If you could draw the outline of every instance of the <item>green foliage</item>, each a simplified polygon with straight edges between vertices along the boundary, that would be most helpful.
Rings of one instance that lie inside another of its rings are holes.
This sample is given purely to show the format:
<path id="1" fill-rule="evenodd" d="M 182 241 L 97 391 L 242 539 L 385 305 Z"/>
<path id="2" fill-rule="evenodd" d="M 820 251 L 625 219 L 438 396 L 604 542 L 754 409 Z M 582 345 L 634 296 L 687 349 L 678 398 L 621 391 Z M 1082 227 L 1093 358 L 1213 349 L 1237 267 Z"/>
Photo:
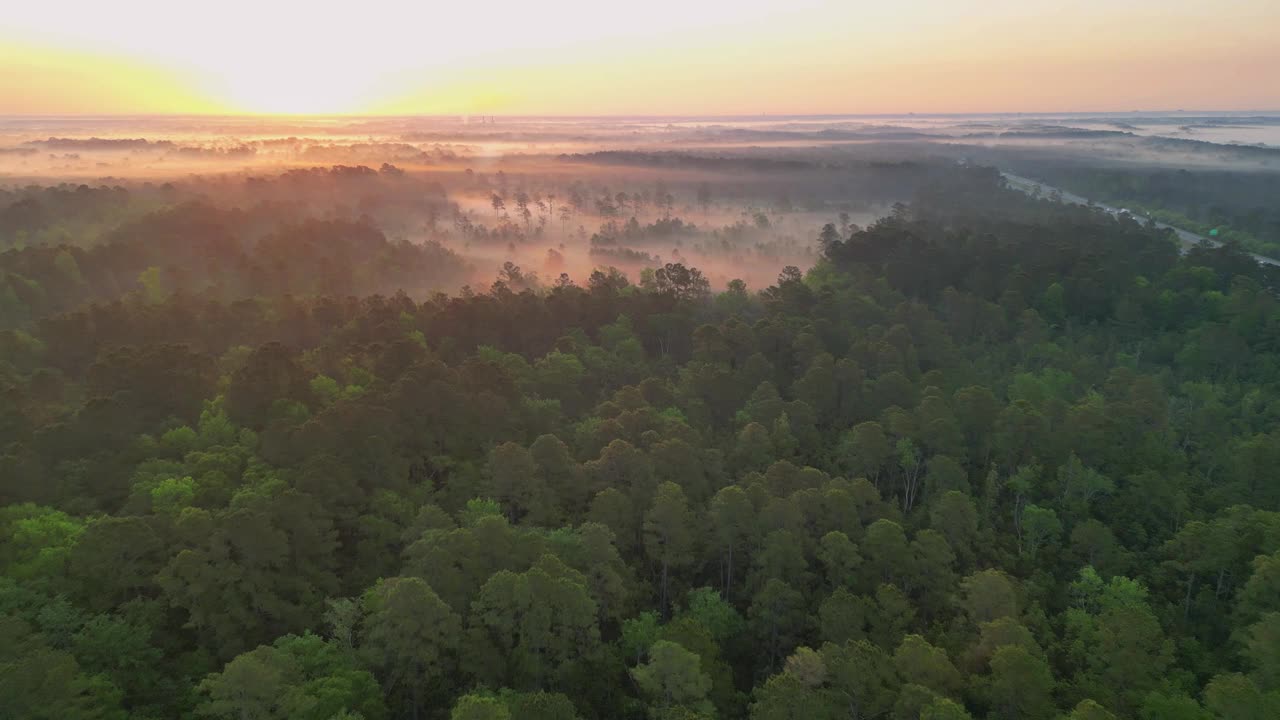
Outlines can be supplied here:
<path id="1" fill-rule="evenodd" d="M 958 692 L 962 684 L 962 678 L 942 649 L 932 646 L 919 635 L 908 635 L 893 653 L 893 664 L 903 682 L 925 687 L 942 696 L 951 695 Z"/>
<path id="2" fill-rule="evenodd" d="M 378 675 L 384 686 L 401 695 L 416 714 L 427 690 L 438 685 L 455 668 L 462 635 L 460 620 L 423 580 L 416 578 L 393 578 L 382 581 L 366 592 L 363 599 L 364 613 L 359 649 L 366 662 Z"/>
<path id="3" fill-rule="evenodd" d="M 649 650 L 657 639 L 660 631 L 660 621 L 657 612 L 648 611 L 642 613 L 636 617 L 628 619 L 623 623 L 619 643 L 625 656 L 633 659 L 637 664 L 647 658 Z"/>
<path id="4" fill-rule="evenodd" d="M 920 720 L 971 720 L 972 716 L 960 705 L 951 700 L 944 698 L 939 698 L 924 708 L 919 715 Z"/>
<path id="5" fill-rule="evenodd" d="M 9 578 L 37 583 L 47 583 L 61 574 L 78 539 L 84 531 L 84 523 L 60 511 L 28 503 L 0 508 L 0 567 Z"/>
<path id="6" fill-rule="evenodd" d="M 1231 248 L 1178 251 L 1161 232 L 1095 212 L 1011 195 L 989 169 L 924 163 L 932 180 L 919 199 L 865 230 L 824 229 L 825 256 L 807 276 L 792 267 L 758 294 L 737 283 L 712 300 L 702 273 L 674 262 L 631 283 L 616 269 L 549 288 L 512 264 L 492 292 L 433 296 L 410 292 L 445 250 L 392 242 L 361 223 L 311 221 L 240 244 L 250 213 L 180 208 L 96 245 L 29 246 L 0 256 L 0 324 L 0 365 L 0 714 L 6 717 L 451 718 L 797 718 L 1248 720 L 1280 716 L 1280 494 L 1274 481 L 1280 421 L 1280 274 Z M 712 254 L 720 237 L 684 226 L 663 236 Z M 160 239 L 176 233 L 205 254 L 201 273 Z M 639 221 L 600 238 L 649 236 Z M 509 179 L 529 207 L 537 182 Z M 508 233 L 457 229 L 472 243 Z"/>
<path id="7" fill-rule="evenodd" d="M 197 488 L 196 483 L 192 477 L 188 476 L 181 478 L 165 478 L 150 491 L 152 508 L 158 513 L 168 514 L 172 515 L 191 505 L 196 496 Z"/>
<path id="8" fill-rule="evenodd" d="M 381 690 L 370 673 L 357 668 L 354 657 L 313 635 L 283 637 L 270 646 L 261 646 L 230 661 L 221 672 L 210 674 L 198 687 L 207 698 L 197 708 L 198 715 L 219 718 L 293 718 L 323 720 L 347 713 L 372 720 L 386 716 Z"/>
<path id="9" fill-rule="evenodd" d="M 1034 719 L 1052 717 L 1054 708 L 1052 695 L 1055 684 L 1050 668 L 1044 660 L 1023 647 L 1015 645 L 1007 645 L 997 649 L 991 658 L 990 697 L 993 706 L 1001 716 Z"/>
<path id="10" fill-rule="evenodd" d="M 513 716 L 507 705 L 498 698 L 480 695 L 471 694 L 460 697 L 450 713 L 450 720 L 511 720 Z"/>
<path id="11" fill-rule="evenodd" d="M 479 677 L 512 687 L 543 687 L 545 682 L 567 668 L 571 661 L 593 651 L 598 644 L 597 606 L 587 590 L 585 577 L 551 555 L 544 555 L 533 567 L 522 573 L 500 570 L 485 582 L 472 606 L 469 639 L 471 661 L 479 663 L 469 669 Z"/>
<path id="12" fill-rule="evenodd" d="M 672 710 L 678 708 L 687 710 L 706 716 L 711 716 L 713 711 L 707 697 L 711 687 L 711 680 L 702 672 L 698 656 L 686 650 L 677 643 L 660 640 L 649 649 L 649 662 L 630 670 L 631 675 L 641 690 L 649 699 L 651 716 L 655 718 L 673 717 Z"/>
<path id="13" fill-rule="evenodd" d="M 1204 689 L 1204 705 L 1216 718 L 1236 720 L 1259 720 L 1276 716 L 1280 711 L 1280 692 L 1264 692 L 1245 676 L 1235 673 L 1215 676 Z"/>

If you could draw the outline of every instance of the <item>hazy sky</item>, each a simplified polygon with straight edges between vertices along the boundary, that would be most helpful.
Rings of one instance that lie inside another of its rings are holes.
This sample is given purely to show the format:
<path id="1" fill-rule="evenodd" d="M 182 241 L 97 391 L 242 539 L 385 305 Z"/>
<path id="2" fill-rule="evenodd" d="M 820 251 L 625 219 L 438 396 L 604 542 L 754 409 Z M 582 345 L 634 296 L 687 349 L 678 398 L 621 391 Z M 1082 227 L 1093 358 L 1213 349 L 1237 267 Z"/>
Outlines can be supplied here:
<path id="1" fill-rule="evenodd" d="M 460 2 L 373 0 L 340 4 L 246 0 L 198 3 L 187 0 L 54 1 L 17 0 L 0 12 L 0 113 L 261 112 L 265 113 L 772 114 L 1280 108 L 1280 0 L 881 0 L 876 2 L 805 0 L 642 0 L 632 3 L 579 0 L 466 1 Z"/>

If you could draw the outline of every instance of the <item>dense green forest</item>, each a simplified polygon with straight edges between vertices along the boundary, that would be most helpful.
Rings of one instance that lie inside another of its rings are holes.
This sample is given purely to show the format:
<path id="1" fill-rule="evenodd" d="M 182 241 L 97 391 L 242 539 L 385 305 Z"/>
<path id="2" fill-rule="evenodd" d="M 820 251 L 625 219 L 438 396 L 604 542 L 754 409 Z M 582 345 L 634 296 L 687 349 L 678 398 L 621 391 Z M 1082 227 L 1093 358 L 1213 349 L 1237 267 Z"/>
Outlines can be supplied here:
<path id="1" fill-rule="evenodd" d="M 1130 221 L 1005 190 L 996 170 L 955 166 L 874 226 L 823 229 L 821 260 L 809 271 L 783 267 L 775 285 L 758 291 L 736 281 L 715 292 L 701 272 L 676 262 L 634 278 L 612 269 L 530 290 L 501 279 L 485 291 L 445 295 L 375 294 L 388 286 L 415 289 L 459 260 L 443 247 L 389 241 L 366 222 L 312 219 L 239 241 L 255 214 L 193 204 L 122 207 L 119 194 L 55 198 L 84 209 L 82 221 L 117 212 L 129 225 L 91 246 L 30 244 L 0 253 L 0 606 L 0 718 L 189 718 L 345 720 L 792 719 L 1261 720 L 1280 717 L 1280 380 L 1280 280 L 1233 245 L 1181 254 L 1169 235 Z M 0 232 L 38 232 L 41 221 L 10 207 L 0 215 Z"/>
<path id="2" fill-rule="evenodd" d="M 1078 162 L 1039 162 L 1029 164 L 1041 179 L 1098 201 L 1141 211 L 1160 221 L 1207 236 L 1212 232 L 1217 239 L 1238 243 L 1247 250 L 1270 257 L 1280 257 L 1280 205 L 1275 201 L 1280 195 L 1280 173 L 1243 170 L 1144 167 L 1101 167 Z"/>

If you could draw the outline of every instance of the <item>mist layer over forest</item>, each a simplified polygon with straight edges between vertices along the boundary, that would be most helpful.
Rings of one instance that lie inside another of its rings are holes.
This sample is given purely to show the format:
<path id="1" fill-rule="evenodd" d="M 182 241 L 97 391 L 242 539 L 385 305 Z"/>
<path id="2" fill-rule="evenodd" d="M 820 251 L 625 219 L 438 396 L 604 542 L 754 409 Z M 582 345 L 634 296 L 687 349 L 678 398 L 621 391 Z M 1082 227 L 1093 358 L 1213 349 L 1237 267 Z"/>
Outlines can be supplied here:
<path id="1" fill-rule="evenodd" d="M 1114 115 L 689 118 L 0 118 L 0 718 L 412 720 L 873 720 L 1263 720 L 1280 715 L 1280 304 L 1280 267 L 1256 259 L 1280 256 L 1280 117 L 1259 114 L 1139 113 Z"/>
<path id="2" fill-rule="evenodd" d="M 132 266 L 90 269 L 90 278 L 35 301 L 61 310 L 89 298 L 106 299 L 136 288 L 139 274 L 152 269 L 153 290 L 236 294 L 330 292 L 376 293 L 484 290 L 499 276 L 515 290 L 583 280 L 596 268 L 613 266 L 635 277 L 671 262 L 697 266 L 716 288 L 735 278 L 762 288 L 787 264 L 806 269 L 816 260 L 816 238 L 828 222 L 841 232 L 871 223 L 957 161 L 996 165 L 1113 202 L 1140 205 L 1206 232 L 1218 224 L 1255 252 L 1280 248 L 1280 221 L 1268 205 L 1280 165 L 1280 117 L 1229 114 L 1210 116 L 971 116 L 856 118 L 637 118 L 627 120 L 510 118 L 412 119 L 380 118 L 6 118 L 0 127 L 0 246 L 24 251 L 7 259 L 13 272 L 45 272 L 57 256 L 67 268 L 100 245 L 133 244 Z M 269 277 L 265 270 L 236 274 L 259 259 L 294 258 L 293 277 Z M 1270 139 L 1274 145 L 1219 144 L 1192 139 L 1209 132 L 1213 138 Z M 302 248 L 297 228 L 340 238 Z M 199 244 L 211 264 L 189 254 Z"/>

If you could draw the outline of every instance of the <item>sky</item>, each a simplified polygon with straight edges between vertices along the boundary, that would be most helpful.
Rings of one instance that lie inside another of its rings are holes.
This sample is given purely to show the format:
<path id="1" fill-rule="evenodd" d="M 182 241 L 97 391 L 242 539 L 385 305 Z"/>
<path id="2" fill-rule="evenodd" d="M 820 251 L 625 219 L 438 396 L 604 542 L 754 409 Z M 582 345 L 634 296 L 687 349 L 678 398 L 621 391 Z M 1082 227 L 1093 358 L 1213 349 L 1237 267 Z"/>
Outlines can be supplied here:
<path id="1" fill-rule="evenodd" d="M 498 0 L 458 2 L 375 0 L 339 4 L 264 0 L 115 0 L 16 1 L 0 13 L 0 114 L 397 114 L 649 115 L 855 114 L 1280 109 L 1280 0 L 840 0 L 648 0 L 627 4 L 588 0 Z"/>

